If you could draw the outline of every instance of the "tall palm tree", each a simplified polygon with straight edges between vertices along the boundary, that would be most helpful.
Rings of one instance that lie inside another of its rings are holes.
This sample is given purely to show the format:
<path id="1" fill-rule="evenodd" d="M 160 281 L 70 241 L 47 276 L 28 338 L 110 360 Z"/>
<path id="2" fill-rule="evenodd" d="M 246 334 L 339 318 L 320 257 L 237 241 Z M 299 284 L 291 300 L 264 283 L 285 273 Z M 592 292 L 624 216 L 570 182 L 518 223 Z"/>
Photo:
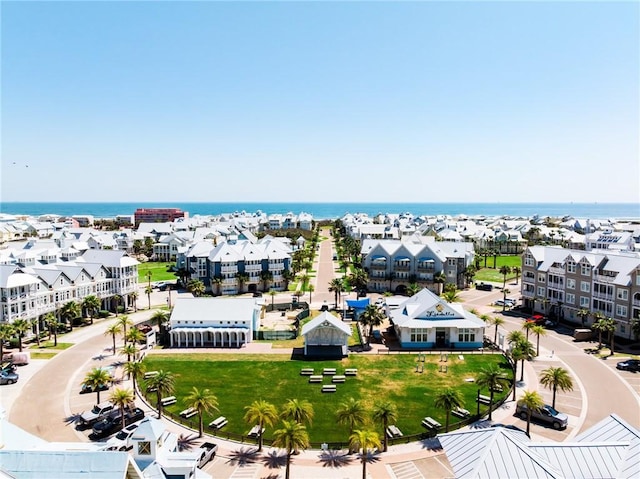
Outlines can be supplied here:
<path id="1" fill-rule="evenodd" d="M 22 340 L 26 332 L 31 329 L 31 325 L 29 321 L 25 319 L 17 319 L 11 323 L 13 334 L 18 338 L 19 351 L 22 352 L 23 348 Z"/>
<path id="2" fill-rule="evenodd" d="M 116 322 L 115 322 L 108 326 L 104 333 L 104 335 L 111 335 L 113 343 L 113 348 L 112 348 L 114 356 L 116 353 L 116 335 L 121 334 L 119 333 L 123 330 L 120 324 Z"/>
<path id="3" fill-rule="evenodd" d="M 593 313 L 594 321 L 591 327 L 599 333 L 599 340 L 598 349 L 602 349 L 602 334 L 607 328 L 605 321 L 605 315 L 599 312 Z"/>
<path id="4" fill-rule="evenodd" d="M 101 300 L 97 296 L 93 295 L 89 295 L 84 298 L 82 302 L 82 308 L 86 311 L 89 316 L 91 325 L 92 324 L 95 317 L 101 306 Z"/>
<path id="5" fill-rule="evenodd" d="M 536 323 L 532 321 L 525 320 L 522 325 L 521 329 L 525 331 L 527 336 L 525 338 L 527 341 L 530 333 L 536 325 Z"/>
<path id="6" fill-rule="evenodd" d="M 378 434 L 374 431 L 360 429 L 353 431 L 349 438 L 349 448 L 352 450 L 360 450 L 361 454 L 362 470 L 362 479 L 366 479 L 367 476 L 366 471 L 366 466 L 369 452 L 373 449 L 382 447 Z"/>
<path id="7" fill-rule="evenodd" d="M 151 317 L 151 322 L 155 324 L 160 328 L 169 320 L 169 314 L 167 311 L 163 310 L 157 310 Z"/>
<path id="8" fill-rule="evenodd" d="M 238 283 L 238 293 L 241 294 L 244 292 L 244 286 L 249 280 L 249 276 L 247 273 L 241 272 L 243 273 L 239 273 L 236 275 L 236 279 Z"/>
<path id="9" fill-rule="evenodd" d="M 145 335 L 140 329 L 133 327 L 128 330 L 125 340 L 129 342 L 129 343 L 134 345 L 144 341 L 146 336 Z"/>
<path id="10" fill-rule="evenodd" d="M 544 406 L 544 402 L 542 398 L 538 392 L 534 391 L 525 391 L 522 396 L 518 402 L 521 405 L 526 406 L 526 418 L 527 424 L 526 433 L 529 437 L 530 431 L 531 416 L 534 411 L 539 411 Z"/>
<path id="11" fill-rule="evenodd" d="M 448 432 L 450 419 L 450 414 L 452 410 L 463 406 L 463 399 L 461 394 L 458 390 L 451 388 L 446 388 L 437 394 L 434 400 L 435 407 L 444 410 L 446 414 L 446 421 L 445 432 Z"/>
<path id="12" fill-rule="evenodd" d="M 202 296 L 205 292 L 205 284 L 200 280 L 196 279 L 192 279 L 187 282 L 186 289 L 194 295 L 192 296 L 198 297 Z"/>
<path id="13" fill-rule="evenodd" d="M 130 362 L 132 357 L 132 355 L 135 359 L 137 355 L 140 350 L 139 349 L 135 344 L 125 344 L 125 346 L 120 349 L 120 354 L 125 355 L 127 355 L 127 361 Z"/>
<path id="14" fill-rule="evenodd" d="M 265 270 L 260 272 L 260 278 L 263 282 L 263 292 L 266 292 L 268 289 L 268 285 L 273 279 L 273 274 L 271 271 Z"/>
<path id="15" fill-rule="evenodd" d="M 490 397 L 489 412 L 488 419 L 492 420 L 493 399 L 495 390 L 508 387 L 509 382 L 506 374 L 495 365 L 491 365 L 481 370 L 476 377 L 476 384 L 480 387 L 486 387 L 489 391 Z"/>
<path id="16" fill-rule="evenodd" d="M 143 376 L 146 371 L 146 367 L 144 363 L 140 361 L 131 361 L 124 364 L 123 368 L 125 373 L 132 379 L 133 389 L 135 393 L 136 390 L 136 383 L 139 378 Z"/>
<path id="17" fill-rule="evenodd" d="M 274 301 L 276 294 L 277 296 L 277 291 L 273 289 L 270 289 L 268 293 L 271 298 L 272 304 L 272 310 L 273 312 L 274 305 Z"/>
<path id="18" fill-rule="evenodd" d="M 342 278 L 335 278 L 330 281 L 329 286 L 329 291 L 334 293 L 335 306 L 336 310 L 338 306 L 338 301 L 340 294 L 344 291 L 345 287 L 344 282 Z"/>
<path id="19" fill-rule="evenodd" d="M 118 316 L 118 311 L 120 303 L 121 305 L 122 300 L 122 296 L 118 294 L 115 294 L 112 298 L 113 303 L 115 303 L 115 314 L 117 318 Z"/>
<path id="20" fill-rule="evenodd" d="M 13 327 L 8 323 L 0 323 L 0 361 L 4 356 L 4 343 L 8 340 L 14 336 Z"/>
<path id="21" fill-rule="evenodd" d="M 382 434 L 384 445 L 384 452 L 387 452 L 388 448 L 388 438 L 386 432 L 388 426 L 390 422 L 396 422 L 398 418 L 398 413 L 395 404 L 388 400 L 385 399 L 378 401 L 373 405 L 372 418 L 375 422 L 381 422 L 383 434 Z"/>
<path id="22" fill-rule="evenodd" d="M 134 292 L 129 293 L 129 297 L 132 302 L 134 306 L 134 312 L 137 312 L 137 300 L 139 296 L 138 292 L 136 291 L 132 291 Z"/>
<path id="23" fill-rule="evenodd" d="M 150 300 L 151 300 L 150 296 L 153 291 L 153 288 L 150 286 L 146 286 L 145 289 L 145 294 L 147 295 L 148 301 L 148 308 L 150 311 L 151 307 Z"/>
<path id="24" fill-rule="evenodd" d="M 211 279 L 212 286 L 212 288 L 214 284 L 216 287 L 216 291 L 218 296 L 221 295 L 221 287 L 224 281 L 224 277 L 220 275 L 216 275 Z"/>
<path id="25" fill-rule="evenodd" d="M 123 346 L 126 346 L 127 331 L 127 327 L 133 325 L 132 321 L 130 319 L 127 315 L 121 315 L 117 321 L 117 324 L 121 325 L 121 330 L 123 337 Z"/>
<path id="26" fill-rule="evenodd" d="M 174 375 L 170 372 L 159 369 L 158 373 L 149 379 L 146 384 L 149 389 L 155 389 L 157 402 L 156 405 L 158 412 L 158 419 L 162 418 L 162 398 L 173 393 L 175 386 L 175 382 Z"/>
<path id="27" fill-rule="evenodd" d="M 38 347 L 40 347 L 40 318 L 38 317 L 29 321 L 31 328 L 34 329 L 35 327 L 35 336 Z M 2 358 L 0 355 L 0 359 Z"/>
<path id="28" fill-rule="evenodd" d="M 313 284 L 308 284 L 307 289 L 308 294 L 309 292 L 309 303 L 311 306 L 312 300 L 312 294 L 315 290 L 315 289 Z"/>
<path id="29" fill-rule="evenodd" d="M 380 309 L 377 305 L 373 304 L 368 304 L 365 308 L 363 312 L 359 315 L 359 320 L 364 326 L 368 326 L 369 330 L 367 336 L 367 344 L 369 344 L 370 338 L 373 333 L 374 326 L 380 326 L 384 321 L 384 316 Z"/>
<path id="30" fill-rule="evenodd" d="M 186 396 L 185 401 L 187 406 L 197 410 L 199 422 L 199 437 L 202 437 L 204 428 L 203 423 L 203 415 L 205 412 L 209 413 L 213 411 L 218 411 L 218 401 L 216 396 L 211 393 L 209 389 L 198 389 L 197 387 L 193 387 L 190 393 Z"/>
<path id="31" fill-rule="evenodd" d="M 336 411 L 336 418 L 338 423 L 349 427 L 349 435 L 351 435 L 356 428 L 359 427 L 365 423 L 367 419 L 364 404 L 359 400 L 352 397 L 340 403 Z"/>
<path id="32" fill-rule="evenodd" d="M 541 372 L 540 377 L 540 383 L 547 388 L 552 390 L 553 395 L 552 398 L 552 407 L 555 408 L 556 396 L 557 390 L 559 389 L 564 392 L 568 392 L 573 390 L 573 383 L 570 375 L 568 371 L 561 367 L 549 367 Z"/>
<path id="33" fill-rule="evenodd" d="M 282 448 L 286 450 L 286 462 L 285 479 L 290 479 L 290 463 L 293 452 L 301 449 L 305 449 L 309 447 L 309 438 L 305 426 L 297 422 L 284 420 L 281 428 L 274 431 L 274 437 L 273 446 Z"/>
<path id="34" fill-rule="evenodd" d="M 285 420 L 291 420 L 300 423 L 304 423 L 311 424 L 314 416 L 314 411 L 313 406 L 308 400 L 289 399 L 284 405 L 281 412 L 280 417 Z"/>
<path id="35" fill-rule="evenodd" d="M 121 419 L 122 423 L 122 428 L 126 427 L 125 420 L 125 409 L 132 407 L 134 403 L 135 397 L 134 393 L 131 389 L 127 389 L 115 388 L 110 396 L 109 401 L 116 407 L 120 410 Z"/>
<path id="36" fill-rule="evenodd" d="M 512 271 L 516 276 L 515 280 L 516 282 L 517 285 L 519 281 L 519 276 L 521 272 L 521 268 L 519 266 L 515 266 L 513 268 L 512 266 Z"/>
<path id="37" fill-rule="evenodd" d="M 581 320 L 581 325 L 584 326 L 585 326 L 585 321 L 587 317 L 591 314 L 589 310 L 585 308 L 581 308 L 576 314 Z"/>
<path id="38" fill-rule="evenodd" d="M 494 338 L 494 344 L 497 344 L 498 327 L 504 324 L 506 322 L 505 321 L 502 317 L 496 316 L 491 321 L 495 327 Z"/>
<path id="39" fill-rule="evenodd" d="M 509 289 L 505 288 L 503 288 L 503 298 L 502 311 L 504 314 L 506 307 L 507 299 L 507 295 L 511 293 L 511 292 Z"/>
<path id="40" fill-rule="evenodd" d="M 517 343 L 526 339 L 524 334 L 521 331 L 517 330 L 512 330 L 507 336 L 507 340 L 510 345 L 516 344 Z"/>
<path id="41" fill-rule="evenodd" d="M 506 286 L 506 281 L 507 275 L 511 273 L 511 267 L 507 266 L 508 265 L 504 265 L 499 268 L 499 273 L 503 275 L 503 290 Z"/>
<path id="42" fill-rule="evenodd" d="M 262 451 L 263 443 L 263 428 L 266 426 L 274 426 L 278 419 L 278 414 L 275 406 L 267 401 L 260 399 L 261 400 L 256 400 L 250 405 L 245 407 L 245 411 L 244 420 L 251 425 L 258 424 L 258 451 Z"/>
<path id="43" fill-rule="evenodd" d="M 610 345 L 610 355 L 614 355 L 614 341 L 616 326 L 616 322 L 613 318 L 607 317 L 604 321 L 604 330 L 608 333 L 608 337 Z"/>
<path id="44" fill-rule="evenodd" d="M 536 352 L 532 344 L 528 340 L 520 341 L 513 346 L 513 349 L 518 350 L 521 354 L 520 353 L 521 369 L 521 374 L 520 381 L 524 380 L 524 360 L 530 361 L 536 356 Z"/>
<path id="45" fill-rule="evenodd" d="M 73 322 L 80 314 L 80 308 L 78 304 L 74 301 L 69 301 L 63 305 L 60 311 L 60 316 L 69 326 L 70 330 L 73 330 Z"/>
<path id="46" fill-rule="evenodd" d="M 54 339 L 54 347 L 57 346 L 57 336 L 59 328 L 63 325 L 60 323 L 54 313 L 50 312 L 44 316 L 44 320 L 49 330 L 49 335 L 53 331 Z"/>
<path id="47" fill-rule="evenodd" d="M 539 356 L 539 352 L 540 336 L 544 336 L 547 334 L 547 330 L 541 325 L 535 325 L 531 330 L 532 333 L 536 335 L 536 356 Z"/>
<path id="48" fill-rule="evenodd" d="M 110 383 L 113 379 L 110 373 L 106 370 L 102 368 L 93 368 L 86 374 L 83 382 L 87 386 L 92 388 L 97 394 L 96 403 L 100 405 L 100 392 L 102 388 Z"/>

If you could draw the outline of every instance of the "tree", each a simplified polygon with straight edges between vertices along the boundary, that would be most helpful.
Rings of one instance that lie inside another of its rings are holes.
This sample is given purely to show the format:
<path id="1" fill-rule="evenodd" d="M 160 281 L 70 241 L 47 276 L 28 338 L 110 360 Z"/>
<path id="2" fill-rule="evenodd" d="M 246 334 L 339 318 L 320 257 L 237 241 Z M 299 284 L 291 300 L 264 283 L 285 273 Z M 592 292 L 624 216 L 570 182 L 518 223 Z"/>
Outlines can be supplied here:
<path id="1" fill-rule="evenodd" d="M 525 331 L 526 333 L 526 339 L 527 341 L 530 333 L 536 325 L 536 323 L 532 321 L 525 320 L 522 325 L 521 329 Z"/>
<path id="2" fill-rule="evenodd" d="M 10 323 L 0 323 L 0 361 L 4 356 L 4 343 L 8 340 L 13 337 L 14 333 L 13 328 Z"/>
<path id="3" fill-rule="evenodd" d="M 511 292 L 509 289 L 505 288 L 503 288 L 503 298 L 502 311 L 504 314 L 506 307 L 507 299 L 507 295 L 511 293 Z"/>
<path id="4" fill-rule="evenodd" d="M 237 281 L 239 286 L 239 294 L 242 294 L 244 289 L 244 284 L 249 281 L 249 275 L 246 273 L 238 273 L 236 276 Z"/>
<path id="5" fill-rule="evenodd" d="M 123 337 L 123 346 L 126 346 L 127 331 L 127 327 L 133 325 L 132 321 L 131 321 L 127 315 L 122 315 L 116 322 L 116 324 L 120 324 L 121 330 Z"/>
<path id="6" fill-rule="evenodd" d="M 277 296 L 277 291 L 273 289 L 270 289 L 268 293 L 271 298 L 272 304 L 272 312 L 274 308 L 274 301 L 276 294 Z"/>
<path id="7" fill-rule="evenodd" d="M 127 332 L 126 339 L 130 344 L 134 345 L 144 341 L 146 337 L 144 333 L 139 329 L 134 327 L 135 328 L 129 328 L 131 329 Z"/>
<path id="8" fill-rule="evenodd" d="M 197 387 L 193 387 L 190 393 L 186 396 L 185 401 L 187 406 L 195 409 L 198 413 L 199 425 L 199 437 L 202 438 L 204 429 L 203 422 L 203 415 L 205 412 L 209 413 L 213 411 L 218 411 L 218 401 L 216 396 L 211 393 L 209 389 L 198 389 Z"/>
<path id="9" fill-rule="evenodd" d="M 531 330 L 532 333 L 536 335 L 536 356 L 539 356 L 539 350 L 540 336 L 545 336 L 547 333 L 545 328 L 541 325 L 535 325 Z"/>
<path id="10" fill-rule="evenodd" d="M 576 314 L 580 319 L 581 321 L 581 325 L 584 326 L 585 326 L 585 322 L 586 318 L 590 315 L 590 311 L 589 310 L 585 308 L 581 308 Z"/>
<path id="11" fill-rule="evenodd" d="M 494 391 L 507 388 L 509 383 L 508 379 L 505 373 L 499 369 L 496 365 L 491 365 L 481 370 L 476 377 L 476 383 L 480 388 L 484 387 L 489 390 L 490 397 L 489 412 L 488 419 L 492 421 L 492 415 Z"/>
<path id="12" fill-rule="evenodd" d="M 330 281 L 329 286 L 329 291 L 334 293 L 335 304 L 335 308 L 337 309 L 339 296 L 344 290 L 344 281 L 340 278 L 335 278 Z"/>
<path id="13" fill-rule="evenodd" d="M 523 340 L 525 340 L 525 336 L 522 332 L 517 330 L 512 330 L 507 336 L 507 340 L 510 345 L 513 345 Z"/>
<path id="14" fill-rule="evenodd" d="M 113 347 L 112 349 L 113 351 L 114 356 L 116 352 L 116 336 L 118 333 L 119 335 L 122 330 L 121 324 L 117 323 L 119 322 L 114 322 L 105 330 L 104 335 L 112 335 Z"/>
<path id="15" fill-rule="evenodd" d="M 459 296 L 457 291 L 454 286 L 454 288 L 453 289 L 449 289 L 445 288 L 445 290 L 441 295 L 442 298 L 448 303 L 458 302 L 459 300 Z"/>
<path id="16" fill-rule="evenodd" d="M 515 280 L 516 282 L 517 285 L 519 281 L 519 276 L 521 272 L 521 268 L 519 266 L 515 266 L 513 268 L 512 266 L 512 271 L 516 276 Z"/>
<path id="17" fill-rule="evenodd" d="M 221 287 L 224 281 L 224 277 L 220 275 L 215 275 L 211 281 L 212 283 L 212 287 L 215 283 L 217 295 L 221 295 Z"/>
<path id="18" fill-rule="evenodd" d="M 610 355 L 614 355 L 614 341 L 616 326 L 616 321 L 612 318 L 608 317 L 603 320 L 603 330 L 607 332 L 610 345 Z"/>
<path id="19" fill-rule="evenodd" d="M 174 375 L 170 372 L 162 370 L 159 370 L 157 374 L 151 377 L 147 382 L 147 388 L 150 389 L 155 390 L 157 402 L 156 403 L 156 407 L 158 411 L 158 419 L 162 418 L 162 398 L 167 395 L 173 393 L 175 386 L 175 382 Z"/>
<path id="20" fill-rule="evenodd" d="M 49 339 L 52 331 L 53 331 L 54 339 L 54 347 L 57 346 L 57 336 L 59 328 L 63 325 L 60 323 L 55 315 L 51 311 L 44 316 L 44 320 L 49 330 Z"/>
<path id="21" fill-rule="evenodd" d="M 568 392 L 573 390 L 573 383 L 568 371 L 561 367 L 549 367 L 541 372 L 540 377 L 540 383 L 547 388 L 552 390 L 552 407 L 555 408 L 557 390 L 559 389 L 563 392 Z"/>
<path id="22" fill-rule="evenodd" d="M 192 279 L 187 282 L 186 288 L 193 296 L 198 297 L 202 296 L 205 292 L 205 285 L 201 280 L 197 279 Z"/>
<path id="23" fill-rule="evenodd" d="M 381 446 L 379 435 L 374 431 L 358 429 L 353 431 L 349 438 L 349 448 L 352 450 L 361 450 L 362 474 L 362 479 L 366 479 L 367 475 L 366 472 L 366 466 L 369 452 L 373 449 L 382 447 Z"/>
<path id="24" fill-rule="evenodd" d="M 167 311 L 161 310 L 157 310 L 159 311 L 154 312 L 150 319 L 152 323 L 157 325 L 159 329 L 160 328 L 169 320 L 169 314 Z"/>
<path id="25" fill-rule="evenodd" d="M 530 433 L 530 428 L 531 416 L 534 411 L 540 411 L 544 405 L 543 399 L 538 392 L 534 391 L 525 391 L 522 396 L 518 403 L 520 405 L 526 407 L 526 420 L 527 424 L 526 433 L 528 437 Z"/>
<path id="26" fill-rule="evenodd" d="M 301 449 L 305 449 L 309 447 L 309 438 L 305 426 L 297 422 L 284 420 L 281 428 L 274 431 L 274 437 L 273 446 L 282 448 L 286 450 L 286 462 L 285 479 L 290 479 L 290 463 L 293 452 Z"/>
<path id="27" fill-rule="evenodd" d="M 338 423 L 349 427 L 349 435 L 351 435 L 356 428 L 362 425 L 366 422 L 366 412 L 362 402 L 352 397 L 340 403 L 336 411 L 336 418 Z"/>
<path id="28" fill-rule="evenodd" d="M 17 319 L 11 323 L 13 334 L 18 338 L 19 351 L 22 352 L 23 346 L 22 340 L 26 332 L 31 329 L 31 325 L 29 321 L 25 319 Z"/>
<path id="29" fill-rule="evenodd" d="M 36 341 L 39 348 L 40 346 L 40 322 L 39 317 L 38 317 L 29 321 L 30 325 L 31 328 L 35 328 L 35 333 Z M 0 356 L 1 360 L 2 356 Z"/>
<path id="30" fill-rule="evenodd" d="M 84 298 L 82 302 L 82 308 L 88 313 L 90 320 L 91 324 L 93 324 L 94 317 L 95 317 L 101 306 L 101 300 L 97 296 L 93 295 L 89 295 Z"/>
<path id="31" fill-rule="evenodd" d="M 260 276 L 260 278 L 263 282 L 263 292 L 266 292 L 268 289 L 268 285 L 273 279 L 273 274 L 271 271 L 265 270 L 266 271 L 261 271 Z"/>
<path id="32" fill-rule="evenodd" d="M 439 294 L 442 293 L 443 288 L 447 278 L 443 271 L 440 271 L 434 275 L 434 280 L 433 278 L 434 283 L 438 284 L 439 286 L 438 291 L 439 289 Z"/>
<path id="33" fill-rule="evenodd" d="M 450 414 L 452 410 L 463 406 L 463 399 L 461 394 L 458 390 L 451 388 L 446 388 L 437 394 L 434 400 L 435 407 L 444 410 L 446 414 L 446 419 L 445 432 L 448 432 L 449 428 Z"/>
<path id="34" fill-rule="evenodd" d="M 640 336 L 640 320 L 634 318 L 631 322 L 631 330 L 633 334 L 634 338 L 634 340 L 638 341 L 638 339 Z"/>
<path id="35" fill-rule="evenodd" d="M 518 342 L 514 345 L 513 349 L 516 349 L 520 351 L 521 369 L 521 374 L 520 381 L 524 381 L 524 360 L 532 360 L 535 356 L 536 352 L 533 346 L 530 342 L 525 339 Z"/>
<path id="36" fill-rule="evenodd" d="M 503 275 L 503 290 L 506 286 L 506 281 L 507 275 L 511 273 L 511 267 L 507 266 L 508 265 L 504 265 L 499 268 L 499 273 Z"/>
<path id="37" fill-rule="evenodd" d="M 60 316 L 65 322 L 69 324 L 70 330 L 73 330 L 73 322 L 80 314 L 80 308 L 75 301 L 69 301 L 63 305 L 60 311 Z"/>
<path id="38" fill-rule="evenodd" d="M 87 387 L 91 387 L 97 394 L 96 404 L 100 404 L 100 391 L 113 380 L 113 378 L 110 373 L 106 370 L 102 368 L 93 368 L 86 374 L 83 382 Z"/>
<path id="39" fill-rule="evenodd" d="M 135 392 L 136 388 L 136 383 L 139 378 L 143 376 L 146 371 L 146 365 L 140 361 L 131 361 L 124 364 L 123 368 L 125 373 L 132 379 L 133 389 Z"/>
<path id="40" fill-rule="evenodd" d="M 313 406 L 308 400 L 289 399 L 284 405 L 280 415 L 281 419 L 294 421 L 300 423 L 306 423 L 311 424 L 314 416 L 314 411 Z"/>
<path id="41" fill-rule="evenodd" d="M 252 426 L 256 424 L 258 425 L 258 451 L 262 451 L 263 443 L 263 430 L 265 426 L 274 426 L 278 419 L 278 414 L 275 406 L 267 401 L 260 399 L 261 400 L 256 400 L 250 405 L 245 407 L 245 411 L 244 420 Z"/>
<path id="42" fill-rule="evenodd" d="M 525 356 L 524 352 L 520 349 L 516 347 L 512 347 L 508 353 L 509 356 L 513 362 L 513 366 L 514 370 L 513 374 L 514 380 L 514 384 L 512 392 L 513 395 L 511 400 L 515 401 L 516 397 L 516 390 L 515 383 L 517 376 L 518 368 L 518 364 Z"/>
<path id="43" fill-rule="evenodd" d="M 419 284 L 415 282 L 411 282 L 407 287 L 407 294 L 411 297 L 417 294 L 422 289 Z"/>
<path id="44" fill-rule="evenodd" d="M 112 404 L 120 410 L 121 419 L 122 423 L 122 428 L 126 427 L 125 420 L 125 409 L 133 406 L 135 398 L 134 392 L 130 389 L 126 389 L 116 388 L 112 393 L 109 400 Z"/>
<path id="45" fill-rule="evenodd" d="M 151 309 L 151 303 L 150 305 L 151 298 L 150 298 L 152 291 L 153 293 L 153 288 L 150 286 L 146 286 L 145 289 L 145 294 L 147 295 L 148 301 L 148 309 Z"/>
<path id="46" fill-rule="evenodd" d="M 115 294 L 112 298 L 113 303 L 115 303 L 115 313 L 116 317 L 118 316 L 118 312 L 119 306 L 122 301 L 122 296 L 118 294 Z"/>
<path id="47" fill-rule="evenodd" d="M 359 319 L 362 324 L 369 327 L 369 331 L 367 335 L 367 343 L 369 345 L 370 337 L 373 333 L 373 328 L 376 326 L 380 326 L 384 321 L 384 316 L 379 307 L 373 304 L 370 304 L 365 307 L 364 311 L 360 314 Z"/>
<path id="48" fill-rule="evenodd" d="M 607 330 L 607 325 L 605 321 L 605 317 L 601 312 L 597 312 L 593 315 L 595 320 L 591 328 L 599 332 L 599 340 L 598 349 L 602 349 L 602 333 Z"/>
<path id="49" fill-rule="evenodd" d="M 307 289 L 307 290 L 309 294 L 309 304 L 313 303 L 312 302 L 312 294 L 315 290 L 314 285 L 312 284 L 308 284 Z"/>
<path id="50" fill-rule="evenodd" d="M 130 362 L 132 357 L 134 357 L 134 361 L 139 351 L 139 348 L 134 344 L 125 344 L 125 346 L 120 349 L 120 354 L 126 355 L 127 357 L 127 361 Z"/>
<path id="51" fill-rule="evenodd" d="M 491 321 L 495 327 L 494 340 L 494 344 L 497 344 L 498 327 L 504 324 L 505 320 L 502 317 L 496 316 Z"/>
<path id="52" fill-rule="evenodd" d="M 382 434 L 384 447 L 383 451 L 387 453 L 388 447 L 388 438 L 386 432 L 388 426 L 391 422 L 395 423 L 397 421 L 398 417 L 397 409 L 394 403 L 388 400 L 384 399 L 376 402 L 373 407 L 372 418 L 375 422 L 382 422 Z"/>
<path id="53" fill-rule="evenodd" d="M 134 292 L 129 293 L 129 297 L 132 301 L 134 306 L 134 312 L 137 312 L 137 300 L 139 296 L 138 292 L 136 291 L 132 291 Z"/>

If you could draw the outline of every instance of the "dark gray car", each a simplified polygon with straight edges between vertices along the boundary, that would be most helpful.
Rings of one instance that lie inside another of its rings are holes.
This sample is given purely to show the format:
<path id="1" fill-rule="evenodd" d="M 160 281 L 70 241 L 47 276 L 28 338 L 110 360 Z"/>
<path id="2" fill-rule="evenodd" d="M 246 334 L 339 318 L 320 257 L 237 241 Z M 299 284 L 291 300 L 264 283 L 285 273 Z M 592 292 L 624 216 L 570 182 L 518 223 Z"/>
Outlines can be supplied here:
<path id="1" fill-rule="evenodd" d="M 539 410 L 534 410 L 531 415 L 533 421 L 550 425 L 555 429 L 559 429 L 566 428 L 568 424 L 568 417 L 566 414 L 559 412 L 549 405 L 545 405 Z M 528 412 L 527 407 L 523 404 L 518 404 L 516 410 L 516 414 L 522 419 L 526 421 Z"/>
<path id="2" fill-rule="evenodd" d="M 3 370 L 0 374 L 0 385 L 13 384 L 17 382 L 20 376 L 16 373 L 5 370 Z"/>

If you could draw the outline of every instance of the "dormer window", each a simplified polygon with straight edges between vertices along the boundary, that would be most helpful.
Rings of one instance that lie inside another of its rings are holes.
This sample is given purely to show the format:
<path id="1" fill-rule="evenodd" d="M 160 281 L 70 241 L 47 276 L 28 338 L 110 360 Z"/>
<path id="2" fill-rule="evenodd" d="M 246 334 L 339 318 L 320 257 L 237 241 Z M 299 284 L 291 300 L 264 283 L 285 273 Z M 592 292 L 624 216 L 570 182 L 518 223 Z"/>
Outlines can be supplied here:
<path id="1" fill-rule="evenodd" d="M 138 455 L 150 455 L 151 453 L 151 443 L 148 441 L 141 441 L 139 442 L 138 443 Z"/>

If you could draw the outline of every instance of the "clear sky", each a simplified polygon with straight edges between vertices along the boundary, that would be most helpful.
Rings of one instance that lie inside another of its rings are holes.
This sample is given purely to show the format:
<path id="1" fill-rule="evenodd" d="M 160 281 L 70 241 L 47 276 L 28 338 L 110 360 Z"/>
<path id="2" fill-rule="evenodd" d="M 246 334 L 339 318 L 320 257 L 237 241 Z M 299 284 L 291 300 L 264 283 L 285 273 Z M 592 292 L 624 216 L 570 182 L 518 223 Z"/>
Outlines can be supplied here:
<path id="1" fill-rule="evenodd" d="M 640 33 L 640 2 L 624 2 L 209 2 L 1 2 L 2 201 L 161 201 L 568 202 L 637 202 L 640 198 Z"/>

